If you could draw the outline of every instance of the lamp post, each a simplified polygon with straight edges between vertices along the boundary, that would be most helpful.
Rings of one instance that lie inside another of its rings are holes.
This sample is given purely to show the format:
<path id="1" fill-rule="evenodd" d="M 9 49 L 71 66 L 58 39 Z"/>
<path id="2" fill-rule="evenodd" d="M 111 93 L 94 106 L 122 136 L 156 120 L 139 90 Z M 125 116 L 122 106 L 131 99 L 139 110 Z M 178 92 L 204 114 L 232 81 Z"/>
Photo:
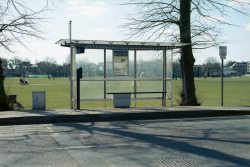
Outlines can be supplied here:
<path id="1" fill-rule="evenodd" d="M 227 51 L 227 46 L 219 46 L 219 53 L 221 61 L 222 61 L 221 66 L 221 106 L 223 106 L 223 66 L 224 68 L 223 64 L 223 60 L 226 59 Z"/>

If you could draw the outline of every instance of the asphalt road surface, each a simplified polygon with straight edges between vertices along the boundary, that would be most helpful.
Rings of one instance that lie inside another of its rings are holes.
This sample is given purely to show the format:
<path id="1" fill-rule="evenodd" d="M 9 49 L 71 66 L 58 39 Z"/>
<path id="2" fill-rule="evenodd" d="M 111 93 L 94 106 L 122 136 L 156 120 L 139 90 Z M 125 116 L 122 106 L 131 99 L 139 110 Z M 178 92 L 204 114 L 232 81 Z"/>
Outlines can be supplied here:
<path id="1" fill-rule="evenodd" d="M 231 117 L 219 117 L 179 119 L 157 120 L 124 121 L 106 122 L 80 123 L 51 124 L 35 125 L 0 126 L 0 167 L 65 167 L 76 167 L 80 166 L 87 167 L 182 167 L 242 167 L 250 167 L 250 116 L 233 116 Z"/>

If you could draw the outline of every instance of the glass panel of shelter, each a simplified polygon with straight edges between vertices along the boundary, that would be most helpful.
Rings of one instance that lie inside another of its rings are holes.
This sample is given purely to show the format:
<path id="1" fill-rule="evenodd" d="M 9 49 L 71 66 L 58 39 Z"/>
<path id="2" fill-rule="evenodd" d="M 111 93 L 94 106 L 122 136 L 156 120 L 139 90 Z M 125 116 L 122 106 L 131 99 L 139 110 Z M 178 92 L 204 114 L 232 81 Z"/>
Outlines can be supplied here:
<path id="1" fill-rule="evenodd" d="M 139 51 L 129 50 L 129 76 L 113 76 L 113 59 L 112 50 L 94 49 L 86 49 L 84 54 L 76 56 L 76 68 L 83 67 L 83 78 L 81 84 L 81 100 L 93 99 L 98 99 L 103 98 L 103 100 L 112 98 L 112 95 L 107 95 L 104 93 L 117 91 L 121 92 L 158 91 L 163 91 L 163 82 L 164 78 L 163 73 L 163 65 L 164 67 L 163 58 L 163 51 Z M 167 50 L 167 79 L 171 75 L 172 62 L 171 64 L 172 56 L 172 50 Z M 137 95 L 137 97 L 154 97 L 163 96 L 160 94 L 146 94 L 142 95 Z M 172 89 L 170 83 L 167 83 L 167 89 L 168 91 Z M 105 69 L 105 64 L 106 66 L 106 72 Z M 150 90 L 146 88 L 147 86 Z"/>

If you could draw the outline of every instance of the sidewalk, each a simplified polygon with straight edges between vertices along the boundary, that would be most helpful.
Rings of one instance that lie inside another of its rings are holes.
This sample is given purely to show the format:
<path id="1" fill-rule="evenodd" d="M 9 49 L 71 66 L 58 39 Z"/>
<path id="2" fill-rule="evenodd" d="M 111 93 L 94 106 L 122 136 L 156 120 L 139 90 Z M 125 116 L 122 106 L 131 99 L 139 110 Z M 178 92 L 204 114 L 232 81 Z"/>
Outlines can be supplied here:
<path id="1" fill-rule="evenodd" d="M 74 122 L 84 122 L 107 121 L 132 120 L 149 119 L 160 119 L 183 118 L 203 117 L 216 116 L 222 116 L 245 115 L 250 115 L 250 106 L 235 107 L 229 106 L 220 107 L 220 106 L 188 106 L 183 107 L 180 106 L 176 107 L 153 107 L 119 108 L 99 108 L 81 109 L 80 111 L 76 111 L 69 109 L 59 109 L 42 111 L 34 110 L 7 111 L 0 112 L 0 125 L 8 125 L 31 124 L 59 123 Z"/>

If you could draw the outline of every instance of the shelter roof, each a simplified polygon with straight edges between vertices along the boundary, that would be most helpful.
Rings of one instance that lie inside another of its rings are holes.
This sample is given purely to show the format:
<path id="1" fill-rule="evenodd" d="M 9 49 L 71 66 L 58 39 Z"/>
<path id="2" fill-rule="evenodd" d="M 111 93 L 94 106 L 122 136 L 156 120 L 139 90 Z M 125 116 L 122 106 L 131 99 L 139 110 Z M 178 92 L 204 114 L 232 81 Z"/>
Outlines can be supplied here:
<path id="1" fill-rule="evenodd" d="M 155 42 L 145 42 L 125 41 L 113 41 L 93 40 L 73 40 L 65 39 L 61 39 L 55 44 L 61 44 L 61 46 L 68 47 L 73 46 L 78 48 L 91 49 L 110 49 L 129 50 L 160 50 L 167 49 L 165 50 L 171 49 L 175 49 L 183 47 L 181 46 L 190 45 L 187 43 L 175 43 Z"/>

